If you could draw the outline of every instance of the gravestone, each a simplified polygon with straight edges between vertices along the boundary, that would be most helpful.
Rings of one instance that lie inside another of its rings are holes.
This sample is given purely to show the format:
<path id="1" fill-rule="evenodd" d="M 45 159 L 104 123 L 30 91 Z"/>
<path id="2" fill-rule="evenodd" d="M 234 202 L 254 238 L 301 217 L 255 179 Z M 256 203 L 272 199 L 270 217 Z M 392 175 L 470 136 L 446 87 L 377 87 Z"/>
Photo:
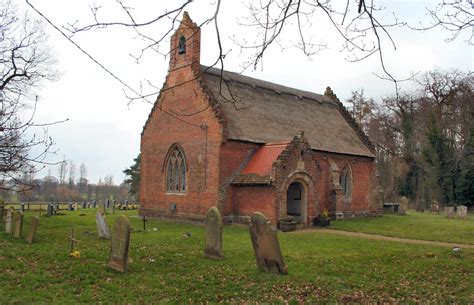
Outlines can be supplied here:
<path id="1" fill-rule="evenodd" d="M 23 213 L 20 211 L 15 211 L 13 215 L 14 222 L 13 233 L 13 237 L 16 238 L 21 238 L 23 225 Z"/>
<path id="2" fill-rule="evenodd" d="M 25 203 L 22 203 L 20 204 L 21 212 L 23 212 L 24 214 L 25 210 Z"/>
<path id="3" fill-rule="evenodd" d="M 96 222 L 99 235 L 100 238 L 109 239 L 111 239 L 110 231 L 108 226 L 103 215 L 102 215 L 99 210 L 96 214 Z"/>
<path id="4" fill-rule="evenodd" d="M 434 213 L 439 213 L 439 204 L 435 199 L 431 204 L 431 212 Z"/>
<path id="5" fill-rule="evenodd" d="M 73 211 L 73 204 L 70 202 L 68 202 L 68 211 Z"/>
<path id="6" fill-rule="evenodd" d="M 97 201 L 93 201 L 93 208 L 96 208 L 97 204 Z"/>
<path id="7" fill-rule="evenodd" d="M 219 211 L 216 207 L 211 207 L 208 211 L 206 215 L 205 221 L 206 229 L 205 252 L 205 256 L 212 259 L 223 259 L 222 250 L 222 228 L 223 224 L 221 215 Z"/>
<path id="8" fill-rule="evenodd" d="M 3 204 L 0 204 L 0 223 L 3 223 L 5 215 L 5 209 Z"/>
<path id="9" fill-rule="evenodd" d="M 12 234 L 13 222 L 13 215 L 14 211 L 12 208 L 8 208 L 6 213 L 5 228 L 5 232 L 8 234 Z"/>
<path id="10" fill-rule="evenodd" d="M 105 212 L 105 203 L 101 201 L 99 203 L 99 213 L 100 211 L 103 215 Z"/>
<path id="11" fill-rule="evenodd" d="M 115 212 L 115 200 L 114 200 L 110 203 L 109 208 L 109 213 L 110 213 L 114 214 Z"/>
<path id="12" fill-rule="evenodd" d="M 444 210 L 445 216 L 448 218 L 454 218 L 455 212 L 454 207 L 445 207 Z"/>
<path id="13" fill-rule="evenodd" d="M 130 239 L 130 223 L 126 215 L 120 215 L 116 220 L 114 225 L 110 251 L 108 265 L 108 267 L 120 272 L 124 272 L 127 270 L 128 258 L 128 254 Z"/>
<path id="14" fill-rule="evenodd" d="M 249 229 L 252 242 L 258 267 L 268 272 L 287 274 L 287 266 L 284 262 L 279 243 L 276 230 L 270 226 L 269 222 L 263 214 L 256 212 L 251 216 Z"/>
<path id="15" fill-rule="evenodd" d="M 53 206 L 50 202 L 50 204 L 48 204 L 47 209 L 47 216 L 49 217 L 53 216 L 54 212 L 53 210 Z"/>
<path id="16" fill-rule="evenodd" d="M 403 196 L 402 196 L 400 200 L 398 211 L 398 214 L 401 215 L 406 215 L 406 212 L 408 208 L 408 205 L 409 201 L 407 197 Z"/>
<path id="17" fill-rule="evenodd" d="M 468 210 L 467 211 L 467 206 L 466 206 L 461 205 L 456 208 L 457 217 L 463 219 L 467 218 Z"/>
<path id="18" fill-rule="evenodd" d="M 85 202 L 82 203 L 82 208 L 85 209 L 87 208 L 87 203 Z"/>
<path id="19" fill-rule="evenodd" d="M 34 216 L 31 220 L 30 225 L 30 230 L 26 240 L 29 244 L 32 244 L 34 241 L 36 237 L 36 234 L 39 221 L 39 217 L 38 216 Z"/>

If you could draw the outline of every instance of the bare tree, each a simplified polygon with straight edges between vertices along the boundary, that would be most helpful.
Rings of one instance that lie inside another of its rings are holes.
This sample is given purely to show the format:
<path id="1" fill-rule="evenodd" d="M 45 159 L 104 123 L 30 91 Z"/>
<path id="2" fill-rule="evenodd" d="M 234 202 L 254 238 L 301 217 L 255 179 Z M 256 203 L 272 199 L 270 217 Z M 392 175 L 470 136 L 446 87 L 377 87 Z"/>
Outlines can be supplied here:
<path id="1" fill-rule="evenodd" d="M 68 161 L 63 156 L 63 161 L 59 162 L 58 167 L 58 172 L 60 186 L 66 184 L 66 178 L 68 170 Z"/>
<path id="2" fill-rule="evenodd" d="M 458 38 L 463 33 L 467 33 L 466 42 L 471 45 L 474 43 L 474 4 L 472 0 L 443 0 L 435 4 L 434 8 L 426 8 L 428 13 L 431 18 L 431 22 L 427 24 L 420 22 L 419 26 L 410 26 L 414 29 L 419 30 L 427 30 L 438 27 L 442 28 L 451 34 L 446 40 L 448 41 L 452 41 Z"/>
<path id="3" fill-rule="evenodd" d="M 69 162 L 69 179 L 68 183 L 70 187 L 73 187 L 75 182 L 76 172 L 76 168 L 75 164 L 71 159 Z"/>
<path id="4" fill-rule="evenodd" d="M 55 72 L 50 68 L 55 64 L 46 45 L 46 37 L 39 22 L 26 15 L 21 16 L 11 2 L 7 0 L 0 0 L 0 188 L 15 188 L 19 184 L 23 184 L 22 189 L 34 187 L 17 178 L 23 173 L 33 175 L 44 167 L 48 163 L 47 158 L 52 149 L 53 141 L 48 135 L 46 127 L 52 123 L 44 124 L 33 122 L 38 100 L 34 95 L 34 88 L 43 80 L 50 80 L 54 78 Z M 36 131 L 33 136 L 29 136 L 34 128 L 39 128 L 40 132 Z M 14 182 L 6 186 L 6 180 Z M 35 148 L 36 154 L 32 155 L 32 148 Z"/>

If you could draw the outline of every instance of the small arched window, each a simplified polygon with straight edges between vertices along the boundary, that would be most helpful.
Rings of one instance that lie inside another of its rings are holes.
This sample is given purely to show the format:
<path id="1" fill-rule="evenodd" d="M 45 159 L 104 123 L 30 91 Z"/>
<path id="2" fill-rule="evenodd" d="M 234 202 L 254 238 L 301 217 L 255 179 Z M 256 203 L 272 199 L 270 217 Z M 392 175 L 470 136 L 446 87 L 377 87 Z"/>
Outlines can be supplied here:
<path id="1" fill-rule="evenodd" d="M 351 198 L 352 192 L 352 176 L 350 168 L 346 164 L 341 171 L 340 176 L 340 182 L 339 180 L 342 190 L 342 191 L 346 200 Z"/>
<path id="2" fill-rule="evenodd" d="M 167 192 L 184 192 L 186 189 L 186 162 L 185 158 L 184 153 L 181 148 L 177 145 L 173 145 L 168 154 L 167 166 L 166 171 L 166 176 Z"/>
<path id="3" fill-rule="evenodd" d="M 183 54 L 186 53 L 186 40 L 184 36 L 180 36 L 178 44 L 178 52 L 179 54 Z"/>

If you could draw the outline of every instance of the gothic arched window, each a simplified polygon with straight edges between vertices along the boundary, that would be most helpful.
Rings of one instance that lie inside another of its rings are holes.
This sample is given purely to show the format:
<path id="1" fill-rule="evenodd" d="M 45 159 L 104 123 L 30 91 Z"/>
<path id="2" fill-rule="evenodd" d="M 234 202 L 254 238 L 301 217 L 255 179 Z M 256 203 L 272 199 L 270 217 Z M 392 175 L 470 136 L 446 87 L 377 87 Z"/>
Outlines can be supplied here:
<path id="1" fill-rule="evenodd" d="M 186 40 L 184 36 L 180 36 L 178 44 L 178 52 L 179 54 L 183 54 L 186 53 Z"/>
<path id="2" fill-rule="evenodd" d="M 184 153 L 181 148 L 177 145 L 173 145 L 170 150 L 168 154 L 166 169 L 166 188 L 168 192 L 184 192 L 186 189 L 186 162 L 185 158 Z"/>
<path id="3" fill-rule="evenodd" d="M 345 199 L 349 199 L 351 197 L 352 193 L 352 175 L 349 166 L 345 165 L 341 171 L 340 176 L 340 183 Z"/>

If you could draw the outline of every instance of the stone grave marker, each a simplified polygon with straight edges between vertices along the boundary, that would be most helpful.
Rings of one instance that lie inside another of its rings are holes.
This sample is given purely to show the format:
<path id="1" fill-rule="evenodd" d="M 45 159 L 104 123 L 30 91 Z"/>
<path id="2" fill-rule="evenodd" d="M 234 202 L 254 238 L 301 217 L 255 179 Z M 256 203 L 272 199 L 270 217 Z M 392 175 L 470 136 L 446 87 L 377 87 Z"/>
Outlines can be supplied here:
<path id="1" fill-rule="evenodd" d="M 406 212 L 408 208 L 408 203 L 409 201 L 407 197 L 403 196 L 402 196 L 399 203 L 398 212 L 399 215 L 406 215 Z"/>
<path id="2" fill-rule="evenodd" d="M 96 208 L 97 204 L 97 201 L 93 201 L 93 208 Z"/>
<path id="3" fill-rule="evenodd" d="M 205 250 L 205 256 L 212 259 L 223 259 L 222 250 L 222 230 L 223 224 L 221 215 L 219 211 L 216 207 L 211 207 L 208 211 L 205 218 L 206 231 Z"/>
<path id="4" fill-rule="evenodd" d="M 96 222 L 99 235 L 100 238 L 109 239 L 111 239 L 111 236 L 109 228 L 104 217 L 100 212 L 99 210 L 96 214 Z"/>
<path id="5" fill-rule="evenodd" d="M 468 213 L 467 206 L 459 205 L 461 206 L 457 206 L 456 211 L 458 219 L 459 218 L 463 219 L 467 218 Z"/>
<path id="6" fill-rule="evenodd" d="M 13 233 L 13 237 L 16 238 L 21 238 L 23 225 L 23 213 L 20 211 L 15 211 L 13 215 L 14 222 Z"/>
<path id="7" fill-rule="evenodd" d="M 124 272 L 127 270 L 128 260 L 128 255 L 130 239 L 130 223 L 127 216 L 121 215 L 116 219 L 113 230 L 110 252 L 109 256 L 108 267 L 120 272 Z"/>
<path id="8" fill-rule="evenodd" d="M 24 214 L 25 210 L 25 203 L 22 203 L 20 204 L 21 212 L 23 212 Z"/>
<path id="9" fill-rule="evenodd" d="M 68 211 L 73 211 L 73 206 L 71 202 L 68 202 Z"/>
<path id="10" fill-rule="evenodd" d="M 454 218 L 454 216 L 455 212 L 454 207 L 445 207 L 444 210 L 445 216 L 448 218 Z"/>
<path id="11" fill-rule="evenodd" d="M 5 209 L 3 204 L 0 204 L 0 223 L 3 223 L 4 220 L 3 220 L 5 216 Z"/>
<path id="12" fill-rule="evenodd" d="M 99 213 L 100 211 L 103 215 L 105 212 L 105 203 L 101 201 L 99 203 Z"/>
<path id="13" fill-rule="evenodd" d="M 110 213 L 114 214 L 115 212 L 115 200 L 113 200 L 109 205 L 109 213 Z"/>
<path id="14" fill-rule="evenodd" d="M 434 213 L 439 213 L 439 204 L 435 199 L 431 204 L 431 212 Z"/>
<path id="15" fill-rule="evenodd" d="M 249 229 L 252 242 L 258 267 L 268 272 L 283 274 L 288 274 L 287 266 L 284 262 L 279 243 L 276 230 L 272 228 L 268 220 L 263 214 L 256 212 L 251 216 Z"/>
<path id="16" fill-rule="evenodd" d="M 49 203 L 51 204 L 48 204 L 47 209 L 47 216 L 49 217 L 53 216 L 54 212 L 53 208 L 54 210 L 53 204 Z"/>
<path id="17" fill-rule="evenodd" d="M 82 203 L 82 208 L 85 209 L 87 208 L 87 203 L 85 202 Z"/>
<path id="18" fill-rule="evenodd" d="M 31 220 L 30 225 L 30 230 L 26 240 L 29 244 L 32 244 L 34 241 L 36 237 L 36 234 L 39 221 L 39 217 L 38 216 L 34 216 Z"/>
<path id="19" fill-rule="evenodd" d="M 13 222 L 13 215 L 14 211 L 12 208 L 8 208 L 6 213 L 5 228 L 5 232 L 8 234 L 12 234 Z"/>

